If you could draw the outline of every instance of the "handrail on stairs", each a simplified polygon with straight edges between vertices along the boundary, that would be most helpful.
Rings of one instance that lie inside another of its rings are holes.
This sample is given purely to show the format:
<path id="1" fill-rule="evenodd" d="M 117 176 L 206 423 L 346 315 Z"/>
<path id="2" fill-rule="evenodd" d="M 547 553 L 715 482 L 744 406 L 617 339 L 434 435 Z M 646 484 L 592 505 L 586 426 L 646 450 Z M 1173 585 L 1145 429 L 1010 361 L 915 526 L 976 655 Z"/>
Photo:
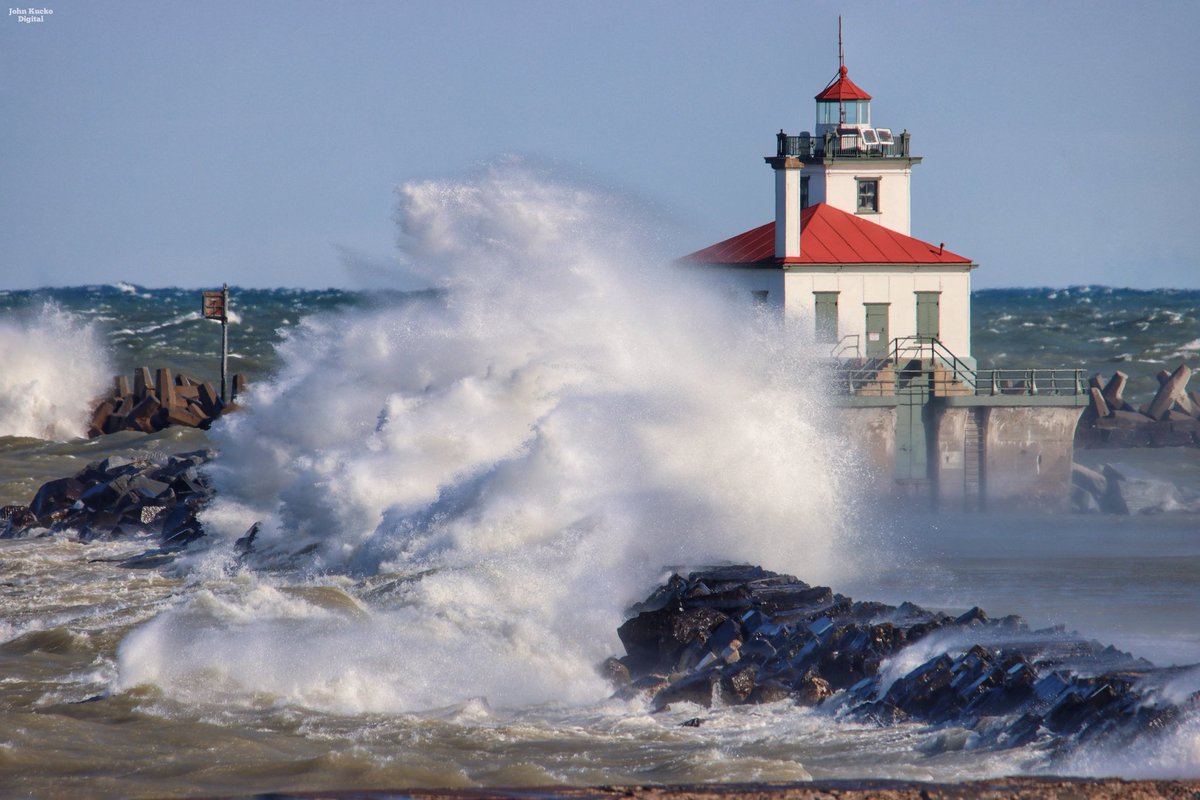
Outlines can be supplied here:
<path id="1" fill-rule="evenodd" d="M 859 334 L 845 334 L 832 347 L 830 353 L 830 357 L 837 358 L 845 358 L 847 353 L 852 353 L 852 358 L 861 358 L 860 338 Z"/>
<path id="2" fill-rule="evenodd" d="M 931 370 L 939 366 L 950 374 L 937 381 L 937 388 L 947 388 L 960 385 L 966 387 L 973 394 L 977 393 L 977 380 L 976 371 L 959 358 L 936 337 L 924 336 L 895 337 L 892 341 L 892 357 L 897 365 L 916 360 L 928 365 Z"/>

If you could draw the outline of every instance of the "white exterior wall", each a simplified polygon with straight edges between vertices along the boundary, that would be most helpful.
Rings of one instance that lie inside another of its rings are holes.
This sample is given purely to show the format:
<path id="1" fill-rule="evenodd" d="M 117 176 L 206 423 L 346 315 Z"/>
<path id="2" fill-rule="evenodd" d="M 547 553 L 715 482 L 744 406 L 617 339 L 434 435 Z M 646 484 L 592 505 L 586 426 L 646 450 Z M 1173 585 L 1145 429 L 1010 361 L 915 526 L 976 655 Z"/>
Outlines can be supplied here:
<path id="1" fill-rule="evenodd" d="M 806 165 L 802 174 L 809 177 L 809 204 L 824 202 L 848 213 L 855 214 L 908 236 L 910 235 L 911 220 L 910 199 L 911 166 L 904 163 L 887 163 L 885 159 L 876 160 L 862 159 L 823 164 Z M 857 214 L 857 182 L 859 178 L 877 178 L 879 182 L 879 213 Z"/>
<path id="2" fill-rule="evenodd" d="M 855 333 L 860 337 L 860 345 L 865 349 L 866 303 L 889 303 L 889 339 L 916 335 L 916 292 L 939 292 L 939 337 L 948 349 L 961 358 L 970 358 L 970 273 L 961 267 L 916 267 L 865 266 L 836 268 L 804 267 L 784 271 L 785 312 L 789 319 L 801 320 L 810 332 L 814 324 L 815 292 L 838 292 L 838 338 Z"/>
<path id="3" fill-rule="evenodd" d="M 736 303 L 744 303 L 751 308 L 755 302 L 753 292 L 767 292 L 767 307 L 782 314 L 785 309 L 785 272 L 778 268 L 716 268 L 709 273 Z"/>

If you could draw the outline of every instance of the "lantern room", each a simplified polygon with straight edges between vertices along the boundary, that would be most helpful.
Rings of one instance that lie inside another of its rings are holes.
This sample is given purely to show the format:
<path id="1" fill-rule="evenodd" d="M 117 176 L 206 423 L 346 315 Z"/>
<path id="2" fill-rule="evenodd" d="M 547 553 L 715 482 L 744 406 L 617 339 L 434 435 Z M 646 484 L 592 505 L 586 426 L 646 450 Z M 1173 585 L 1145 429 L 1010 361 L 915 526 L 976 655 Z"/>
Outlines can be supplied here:
<path id="1" fill-rule="evenodd" d="M 849 79 L 847 67 L 843 64 L 834 80 L 815 97 L 816 103 L 816 135 L 821 136 L 828 132 L 836 132 L 840 129 L 851 128 L 857 130 L 869 129 L 871 125 L 870 104 L 871 96 L 864 91 Z"/>

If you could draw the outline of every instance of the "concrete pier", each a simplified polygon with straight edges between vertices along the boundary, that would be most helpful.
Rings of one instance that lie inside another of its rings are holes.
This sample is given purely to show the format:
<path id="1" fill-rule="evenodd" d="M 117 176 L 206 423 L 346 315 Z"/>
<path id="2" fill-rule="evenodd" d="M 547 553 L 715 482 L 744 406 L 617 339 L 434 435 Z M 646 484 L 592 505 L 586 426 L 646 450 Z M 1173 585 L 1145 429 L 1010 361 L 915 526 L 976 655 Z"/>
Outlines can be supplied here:
<path id="1" fill-rule="evenodd" d="M 834 396 L 835 413 L 845 438 L 860 450 L 864 481 L 881 496 L 906 497 L 942 510 L 981 510 L 987 508 L 1060 510 L 1068 508 L 1075 427 L 1089 399 L 1079 380 L 1056 377 L 1040 392 L 1032 370 L 1025 385 L 1001 387 L 996 375 L 961 371 L 947 376 L 941 365 L 912 363 L 899 371 L 889 364 L 887 371 L 895 373 L 893 390 L 882 387 L 876 377 L 845 383 L 846 393 Z"/>

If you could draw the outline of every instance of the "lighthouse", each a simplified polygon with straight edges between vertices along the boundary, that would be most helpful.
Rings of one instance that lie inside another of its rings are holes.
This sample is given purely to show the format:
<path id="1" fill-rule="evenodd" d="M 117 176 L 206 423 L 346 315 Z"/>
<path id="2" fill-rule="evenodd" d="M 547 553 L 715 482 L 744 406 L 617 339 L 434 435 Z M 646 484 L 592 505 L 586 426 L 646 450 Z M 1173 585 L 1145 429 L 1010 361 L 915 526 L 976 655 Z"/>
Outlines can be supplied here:
<path id="1" fill-rule="evenodd" d="M 872 96 L 851 79 L 839 46 L 838 72 L 815 96 L 815 118 L 810 129 L 775 134 L 775 152 L 764 158 L 774 174 L 775 219 L 681 258 L 684 265 L 716 275 L 748 304 L 777 312 L 788 327 L 810 335 L 815 353 L 828 370 L 832 406 L 848 441 L 857 441 L 865 458 L 867 481 L 884 495 L 929 500 L 943 508 L 977 509 L 993 501 L 1012 507 L 1063 507 L 1070 482 L 1074 429 L 1085 402 L 1083 370 L 978 368 L 971 354 L 970 281 L 976 262 L 947 248 L 942 235 L 936 244 L 911 236 L 910 189 L 912 168 L 922 160 L 912 154 L 909 130 L 882 126 L 871 111 Z"/>
<path id="2" fill-rule="evenodd" d="M 876 125 L 872 115 L 870 95 L 852 80 L 842 58 L 836 74 L 817 95 L 813 128 L 793 135 L 781 129 L 775 136 L 775 153 L 764 158 L 774 173 L 775 220 L 685 256 L 684 263 L 716 269 L 734 286 L 747 290 L 754 302 L 780 309 L 789 321 L 811 331 L 817 344 L 828 345 L 833 353 L 879 360 L 887 358 L 897 340 L 934 340 L 968 366 L 975 367 L 970 355 L 970 272 L 979 266 L 966 256 L 911 236 L 910 187 L 912 169 L 922 158 L 911 155 L 911 134 Z"/>

